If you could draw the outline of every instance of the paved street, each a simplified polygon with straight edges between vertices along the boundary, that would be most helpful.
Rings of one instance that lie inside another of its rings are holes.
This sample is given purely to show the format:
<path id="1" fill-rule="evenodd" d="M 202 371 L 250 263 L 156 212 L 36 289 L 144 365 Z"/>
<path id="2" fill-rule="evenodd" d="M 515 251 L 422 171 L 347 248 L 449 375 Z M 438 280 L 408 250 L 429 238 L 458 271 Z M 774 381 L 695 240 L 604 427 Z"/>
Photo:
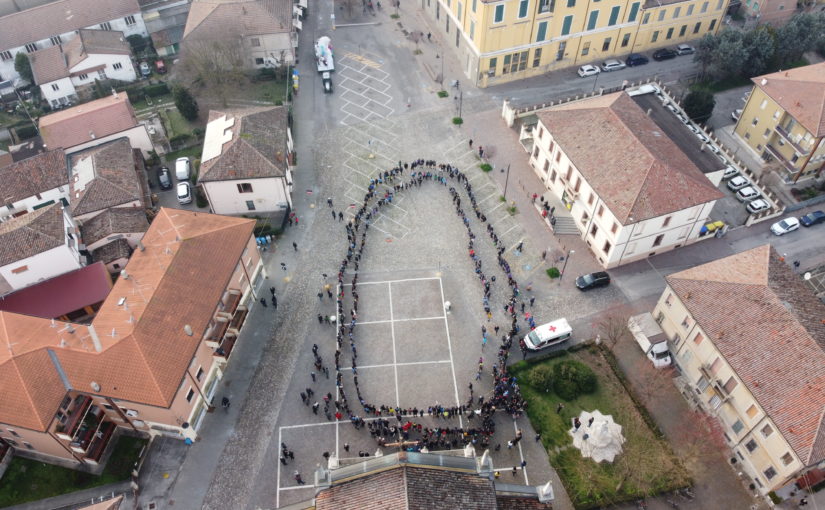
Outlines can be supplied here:
<path id="1" fill-rule="evenodd" d="M 339 12 L 334 32 L 330 24 L 331 3 L 314 4 L 300 36 L 301 89 L 294 106 L 294 133 L 298 155 L 294 202 L 299 221 L 263 256 L 269 275 L 261 290 L 274 286 L 279 296 L 279 309 L 254 307 L 218 394 L 232 399 L 231 410 L 210 414 L 201 431 L 202 439 L 191 447 L 161 439 L 141 476 L 143 505 L 153 501 L 158 507 L 241 509 L 271 508 L 312 497 L 312 489 L 295 485 L 291 474 L 297 469 L 309 481 L 324 451 L 353 456 L 360 450 L 374 453 L 377 447 L 369 434 L 313 414 L 297 395 L 310 385 L 319 396 L 335 390 L 333 382 L 321 377 L 313 384 L 311 344 L 317 343 L 325 363 L 332 362 L 335 329 L 317 322 L 317 314 L 334 314 L 333 300 L 316 296 L 331 279 L 347 249 L 344 225 L 331 217 L 327 196 L 348 219 L 376 173 L 418 157 L 451 163 L 467 173 L 480 206 L 504 242 L 517 280 L 536 300 L 533 312 L 539 323 L 562 317 L 569 318 L 578 340 L 592 336 L 595 321 L 608 310 L 646 311 L 661 293 L 664 275 L 769 241 L 805 268 L 825 263 L 822 238 L 801 232 L 780 238 L 771 237 L 767 224 L 734 230 L 722 239 L 714 239 L 613 270 L 614 285 L 598 292 L 580 293 L 573 286 L 573 276 L 598 269 L 583 242 L 575 236 L 551 236 L 528 197 L 540 187 L 516 136 L 498 117 L 503 96 L 523 105 L 655 76 L 672 83 L 693 66 L 686 57 L 603 75 L 598 80 L 572 78 L 574 70 L 483 90 L 464 90 L 462 127 L 451 124 L 456 99 L 436 97 L 439 86 L 433 79 L 443 62 L 445 83 L 460 77 L 452 55 L 441 56 L 439 40 L 419 43 L 422 55 L 413 55 L 416 45 L 404 35 L 413 30 L 429 31 L 420 12 L 404 4 L 397 23 L 384 12 L 350 22 L 378 23 L 351 27 Z M 405 406 L 451 405 L 465 401 L 479 355 L 492 360 L 493 344 L 482 351 L 478 326 L 485 321 L 480 311 L 481 291 L 466 256 L 466 233 L 456 217 L 447 193 L 428 182 L 422 188 L 402 194 L 374 220 L 361 272 L 376 290 L 364 291 L 359 339 L 363 389 L 368 399 Z M 518 472 L 517 483 L 539 484 L 553 479 L 558 500 L 554 508 L 572 508 L 542 448 L 526 440 L 519 449 L 494 453 L 495 466 L 507 469 L 524 459 L 528 467 Z M 336 54 L 333 94 L 324 94 L 311 56 L 315 38 L 330 34 Z M 499 416 L 497 441 L 505 442 L 516 427 L 532 438 L 528 420 Z M 482 173 L 468 139 L 479 145 L 495 145 L 494 172 Z M 729 469 L 713 488 L 728 491 L 731 502 L 748 500 Z M 572 253 L 562 280 L 550 281 L 543 271 Z M 283 467 L 278 459 L 281 441 L 295 452 L 295 461 Z M 476 394 L 491 391 L 489 370 L 476 387 Z M 485 243 L 481 253 L 486 264 L 493 264 L 492 249 Z M 160 200 L 174 204 L 174 192 L 167 192 Z M 452 313 L 444 315 L 444 301 L 452 303 Z M 500 170 L 510 165 L 509 182 Z M 506 209 L 512 203 L 518 212 L 512 216 Z M 493 295 L 502 296 L 500 282 Z M 507 185 L 507 202 L 500 200 Z"/>

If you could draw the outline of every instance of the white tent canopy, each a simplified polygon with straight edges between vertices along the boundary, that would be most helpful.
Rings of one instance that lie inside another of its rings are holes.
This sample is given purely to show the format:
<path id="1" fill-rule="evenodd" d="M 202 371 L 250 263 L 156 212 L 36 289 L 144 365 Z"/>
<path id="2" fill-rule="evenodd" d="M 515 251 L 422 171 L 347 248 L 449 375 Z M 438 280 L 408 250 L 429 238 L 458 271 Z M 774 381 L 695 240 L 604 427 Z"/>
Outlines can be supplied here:
<path id="1" fill-rule="evenodd" d="M 582 411 L 579 417 L 581 424 L 577 430 L 574 425 L 569 431 L 573 439 L 573 445 L 581 451 L 583 457 L 591 458 L 597 462 L 607 461 L 612 463 L 616 456 L 622 452 L 622 445 L 625 440 L 622 434 L 622 427 L 614 422 L 611 415 L 603 415 L 598 409 L 592 412 Z M 592 417 L 592 425 L 588 426 Z"/>

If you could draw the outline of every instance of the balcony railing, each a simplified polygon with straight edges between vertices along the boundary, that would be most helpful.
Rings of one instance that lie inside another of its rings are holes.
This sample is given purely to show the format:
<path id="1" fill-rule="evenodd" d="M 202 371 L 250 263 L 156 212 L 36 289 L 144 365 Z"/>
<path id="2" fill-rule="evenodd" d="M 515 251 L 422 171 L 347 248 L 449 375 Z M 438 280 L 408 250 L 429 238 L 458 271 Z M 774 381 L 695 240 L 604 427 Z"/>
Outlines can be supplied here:
<path id="1" fill-rule="evenodd" d="M 102 424 L 105 416 L 102 410 L 96 406 L 92 406 L 86 413 L 75 435 L 72 439 L 70 446 L 73 450 L 80 452 L 87 452 L 90 446 Z"/>
<path id="2" fill-rule="evenodd" d="M 772 145 L 768 144 L 766 146 L 766 151 L 774 158 L 792 175 L 796 174 L 798 170 L 794 165 L 794 164 L 789 161 L 775 148 Z"/>
<path id="3" fill-rule="evenodd" d="M 65 440 L 71 440 L 75 436 L 79 426 L 91 405 L 92 401 L 90 397 L 83 395 L 78 395 L 65 410 L 59 411 L 63 413 L 68 417 L 65 423 L 58 423 L 56 430 L 58 436 Z"/>
<path id="4" fill-rule="evenodd" d="M 113 422 L 103 421 L 95 434 L 86 452 L 85 459 L 95 463 L 99 463 L 100 459 L 117 427 Z"/>
<path id="5" fill-rule="evenodd" d="M 775 127 L 775 131 L 800 154 L 805 155 L 809 153 L 811 149 L 805 149 L 794 140 L 792 138 L 790 134 L 782 126 L 778 125 Z"/>

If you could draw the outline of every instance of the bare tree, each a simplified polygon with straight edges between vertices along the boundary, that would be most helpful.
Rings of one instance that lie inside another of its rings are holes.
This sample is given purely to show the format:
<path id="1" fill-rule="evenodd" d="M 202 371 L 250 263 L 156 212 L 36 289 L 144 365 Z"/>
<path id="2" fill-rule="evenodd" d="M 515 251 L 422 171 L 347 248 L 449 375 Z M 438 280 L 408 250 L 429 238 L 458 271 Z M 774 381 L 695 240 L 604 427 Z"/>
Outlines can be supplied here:
<path id="1" fill-rule="evenodd" d="M 345 11 L 348 18 L 351 18 L 353 15 L 353 10 L 357 4 L 357 0 L 339 0 L 340 8 Z"/>
<path id="2" fill-rule="evenodd" d="M 617 313 L 609 313 L 595 323 L 597 331 L 601 339 L 605 346 L 612 350 L 618 342 L 624 338 L 628 338 L 630 334 L 628 327 L 628 315 Z"/>
<path id="3" fill-rule="evenodd" d="M 416 30 L 417 31 L 412 31 L 409 35 L 409 39 L 413 41 L 415 43 L 416 47 L 416 54 L 420 53 L 419 46 L 420 41 L 422 40 L 424 35 L 423 32 Z"/>
<path id="4" fill-rule="evenodd" d="M 240 39 L 228 38 L 224 39 L 185 41 L 182 53 L 179 78 L 193 86 L 202 88 L 206 95 L 213 97 L 226 108 L 228 99 L 238 87 L 246 82 L 244 52 L 242 43 Z"/>
<path id="5" fill-rule="evenodd" d="M 699 469 L 706 460 L 728 450 L 723 431 L 717 418 L 699 410 L 690 412 L 681 420 L 677 431 L 672 438 L 674 447 L 692 471 Z"/>
<path id="6" fill-rule="evenodd" d="M 664 394 L 663 387 L 671 385 L 675 370 L 671 367 L 661 368 L 656 368 L 648 357 L 644 357 L 639 359 L 635 362 L 633 370 L 634 388 L 643 401 L 644 405 L 649 408 L 651 404 Z"/>

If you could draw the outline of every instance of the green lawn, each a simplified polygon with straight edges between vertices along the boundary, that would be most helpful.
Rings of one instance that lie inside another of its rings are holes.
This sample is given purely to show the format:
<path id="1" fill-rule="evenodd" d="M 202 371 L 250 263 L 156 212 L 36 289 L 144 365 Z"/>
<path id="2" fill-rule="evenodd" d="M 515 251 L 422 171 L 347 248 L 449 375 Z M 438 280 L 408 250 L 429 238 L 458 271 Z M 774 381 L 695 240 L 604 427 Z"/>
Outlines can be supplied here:
<path id="1" fill-rule="evenodd" d="M 188 121 L 180 114 L 176 108 L 172 108 L 163 110 L 160 112 L 167 130 L 167 134 L 170 139 L 177 135 L 186 134 L 191 134 L 196 125 L 194 125 Z"/>
<path id="2" fill-rule="evenodd" d="M 142 99 L 133 103 L 134 110 L 139 111 L 165 103 L 173 103 L 173 98 L 171 94 L 167 94 L 151 98 L 152 104 L 153 105 L 149 105 L 146 99 Z"/>
<path id="3" fill-rule="evenodd" d="M 175 159 L 182 157 L 189 157 L 192 159 L 200 159 L 202 152 L 202 145 L 199 144 L 192 147 L 190 147 L 173 152 L 168 153 L 164 156 L 168 166 L 169 165 L 173 165 Z M 173 172 L 175 170 L 172 168 Z"/>
<path id="4" fill-rule="evenodd" d="M 147 442 L 143 439 L 121 436 L 102 474 L 98 476 L 23 458 L 15 457 L 0 482 L 0 507 L 4 507 L 46 498 L 116 482 L 128 479 L 140 451 Z"/>
<path id="5" fill-rule="evenodd" d="M 677 460 L 666 442 L 658 438 L 646 424 L 626 392 L 598 350 L 587 349 L 537 363 L 519 362 L 510 369 L 517 376 L 522 393 L 529 404 L 527 413 L 534 428 L 542 433 L 542 442 L 548 452 L 551 465 L 556 469 L 576 508 L 594 508 L 674 489 L 689 484 L 688 474 Z M 572 447 L 572 438 L 568 432 L 572 427 L 571 420 L 583 410 L 592 411 L 596 409 L 612 416 L 621 427 L 626 440 L 623 452 L 611 463 L 603 462 L 598 464 L 581 456 L 580 451 Z M 575 359 L 588 365 L 598 376 L 598 388 L 593 394 L 583 395 L 572 401 L 564 401 L 553 392 L 546 393 L 531 387 L 527 376 L 531 368 L 540 364 L 554 365 L 566 359 Z M 565 407 L 560 414 L 555 411 L 561 401 Z"/>
<path id="6" fill-rule="evenodd" d="M 264 81 L 248 82 L 237 89 L 237 92 L 232 95 L 232 98 L 262 101 L 269 103 L 274 104 L 279 100 L 283 102 L 286 96 L 287 83 L 282 80 L 268 80 Z M 309 86 L 309 79 L 300 83 L 302 89 L 305 84 Z"/>

